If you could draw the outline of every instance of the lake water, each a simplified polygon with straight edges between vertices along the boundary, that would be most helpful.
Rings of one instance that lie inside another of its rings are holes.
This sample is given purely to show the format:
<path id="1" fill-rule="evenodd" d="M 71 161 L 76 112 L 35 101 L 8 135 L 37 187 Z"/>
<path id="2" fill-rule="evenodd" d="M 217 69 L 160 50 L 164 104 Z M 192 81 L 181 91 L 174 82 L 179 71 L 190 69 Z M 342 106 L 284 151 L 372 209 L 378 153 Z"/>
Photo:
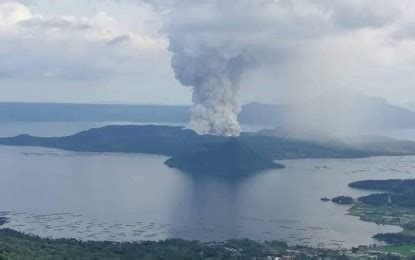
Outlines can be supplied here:
<path id="1" fill-rule="evenodd" d="M 0 146 L 0 202 L 2 214 L 8 216 L 12 220 L 5 226 L 21 231 L 46 237 L 69 237 L 87 240 L 112 240 L 117 241 L 156 240 L 170 238 L 196 239 L 206 241 L 245 238 L 260 240 L 283 240 L 296 244 L 332 247 L 347 247 L 372 244 L 377 242 L 370 237 L 379 232 L 399 232 L 399 227 L 377 225 L 361 221 L 356 217 L 346 215 L 348 207 L 320 201 L 321 196 L 333 197 L 338 195 L 361 196 L 369 192 L 349 188 L 347 184 L 353 181 L 365 179 L 415 178 L 415 157 L 381 157 L 362 159 L 286 160 L 281 162 L 288 167 L 282 170 L 270 170 L 236 180 L 231 180 L 209 177 L 197 177 L 166 167 L 163 163 L 168 157 L 137 154 L 102 154 L 70 152 L 44 148 Z M 83 126 L 77 126 L 69 130 L 58 125 L 49 125 L 50 135 L 65 135 L 55 129 L 65 129 L 66 134 Z M 34 134 L 40 129 L 28 123 L 24 126 Z M 12 135 L 23 129 L 19 128 Z"/>

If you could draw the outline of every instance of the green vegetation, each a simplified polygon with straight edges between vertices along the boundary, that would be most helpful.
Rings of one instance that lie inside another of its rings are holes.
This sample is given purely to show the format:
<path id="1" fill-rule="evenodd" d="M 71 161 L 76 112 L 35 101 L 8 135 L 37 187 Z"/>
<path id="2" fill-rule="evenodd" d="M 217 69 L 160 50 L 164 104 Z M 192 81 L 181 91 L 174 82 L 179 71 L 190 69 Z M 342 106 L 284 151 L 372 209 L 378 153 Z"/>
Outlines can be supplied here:
<path id="1" fill-rule="evenodd" d="M 0 231 L 0 259 L 170 259 L 184 260 L 189 259 L 264 259 L 269 256 L 289 256 L 298 259 L 308 259 L 320 257 L 338 258 L 344 256 L 346 251 L 339 250 L 308 248 L 310 247 L 289 247 L 286 243 L 277 241 L 265 242 L 258 242 L 245 239 L 239 240 L 230 240 L 225 242 L 213 243 L 204 243 L 196 241 L 187 241 L 179 239 L 173 239 L 156 242 L 149 241 L 129 243 L 125 242 L 120 243 L 114 242 L 83 242 L 72 239 L 43 239 L 38 237 L 26 235 L 20 233 L 9 229 L 4 229 Z"/>
<path id="2" fill-rule="evenodd" d="M 361 220 L 369 222 L 373 222 L 377 224 L 396 225 L 412 229 L 415 222 L 415 209 L 393 205 L 381 205 L 383 206 L 375 205 L 370 205 L 359 201 L 354 203 L 354 204 L 349 210 L 349 215 L 359 216 Z"/>
<path id="3" fill-rule="evenodd" d="M 376 234 L 373 238 L 394 245 L 380 248 L 386 252 L 399 253 L 408 256 L 415 256 L 415 180 L 366 180 L 349 184 L 350 187 L 357 188 L 380 191 L 389 191 L 386 193 L 378 193 L 358 198 L 358 201 L 349 210 L 349 215 L 359 216 L 361 220 L 381 224 L 401 226 L 404 230 L 399 233 L 394 233 Z"/>
<path id="4" fill-rule="evenodd" d="M 361 220 L 378 224 L 402 226 L 403 231 L 399 233 L 394 233 L 378 234 L 373 237 L 378 240 L 383 241 L 389 244 L 398 245 L 413 245 L 415 248 L 415 209 L 411 208 L 394 205 L 371 205 L 360 202 L 356 202 L 349 210 L 349 215 L 359 216 Z"/>
<path id="5" fill-rule="evenodd" d="M 187 241 L 175 239 L 157 242 L 125 243 L 103 242 L 82 242 L 72 239 L 62 239 L 54 240 L 25 235 L 11 230 L 6 229 L 0 231 L 0 259 L 23 257 L 50 258 L 51 259 L 73 259 L 77 258 L 92 259 L 200 259 L 202 253 L 208 259 L 230 259 L 234 256 L 239 255 L 239 244 L 230 242 L 228 251 L 225 247 L 207 246 L 195 241 Z M 240 252 L 249 256 L 253 253 L 260 254 L 264 248 L 256 244 L 243 244 L 245 252 Z M 230 249 L 236 248 L 234 251 Z"/>
<path id="6" fill-rule="evenodd" d="M 396 193 L 398 194 L 392 193 L 387 193 L 373 194 L 366 196 L 360 197 L 358 200 L 364 203 L 371 205 L 395 205 L 405 207 L 411 207 L 411 208 L 415 207 L 415 192 L 411 191 L 413 192 Z"/>
<path id="7" fill-rule="evenodd" d="M 350 187 L 357 188 L 380 191 L 391 191 L 387 193 L 378 193 L 358 198 L 358 202 L 349 210 L 350 214 L 358 216 L 363 220 L 382 224 L 398 225 L 403 227 L 407 230 L 415 230 L 415 180 L 368 180 L 355 182 L 349 184 Z"/>
<path id="8" fill-rule="evenodd" d="M 410 257 L 415 257 L 415 245 L 401 245 L 399 246 L 393 245 L 389 246 L 385 246 L 381 248 L 380 249 L 385 252 L 392 254 L 397 254 Z"/>
<path id="9" fill-rule="evenodd" d="M 364 189 L 380 191 L 389 191 L 386 193 L 379 193 L 361 197 L 358 200 L 366 204 L 382 206 L 383 205 L 394 205 L 411 208 L 415 207 L 415 180 L 406 180 L 393 179 L 389 180 L 369 180 L 354 182 L 349 184 L 350 187 Z"/>

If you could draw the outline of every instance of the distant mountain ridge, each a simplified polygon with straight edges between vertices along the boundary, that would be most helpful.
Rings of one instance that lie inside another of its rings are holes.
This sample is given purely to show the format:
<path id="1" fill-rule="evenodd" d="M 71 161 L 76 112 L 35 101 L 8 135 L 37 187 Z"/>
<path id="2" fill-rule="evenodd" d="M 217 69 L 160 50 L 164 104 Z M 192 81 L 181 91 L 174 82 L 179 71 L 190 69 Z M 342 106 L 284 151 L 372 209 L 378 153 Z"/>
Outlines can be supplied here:
<path id="1" fill-rule="evenodd" d="M 415 129 L 415 112 L 392 104 L 388 103 L 386 99 L 378 97 L 370 97 L 351 90 L 338 89 L 323 94 L 307 101 L 295 104 L 287 105 L 268 105 L 257 103 L 252 103 L 244 106 L 243 110 L 240 115 L 240 122 L 255 122 L 256 124 L 273 125 L 279 129 L 273 133 L 284 137 L 301 138 L 314 140 L 315 138 L 340 137 L 360 135 L 373 135 L 395 129 Z"/>
<path id="2" fill-rule="evenodd" d="M 254 102 L 243 106 L 239 118 L 240 124 L 255 125 L 290 126 L 304 128 L 318 128 L 322 125 L 326 126 L 328 131 L 337 131 L 352 126 L 359 130 L 358 128 L 415 128 L 415 112 L 401 107 L 389 104 L 384 98 L 370 97 L 353 91 L 340 89 L 328 92 L 305 102 L 288 105 L 273 105 Z M 70 104 L 48 103 L 0 103 L 0 122 L 86 122 L 99 121 L 128 122 L 180 123 L 184 125 L 188 123 L 190 118 L 189 111 L 189 106 L 172 105 L 168 106 L 160 105 L 116 105 L 94 104 Z"/>
<path id="3" fill-rule="evenodd" d="M 319 119 L 334 119 L 338 122 L 344 122 L 344 127 L 349 127 L 355 125 L 367 128 L 371 127 L 376 128 L 415 128 L 415 112 L 409 110 L 402 107 L 396 106 L 388 103 L 386 99 L 381 97 L 370 97 L 355 91 L 342 89 L 338 89 L 319 96 L 305 103 L 301 106 L 303 111 L 307 116 Z"/>
<path id="4" fill-rule="evenodd" d="M 0 122 L 87 122 L 110 121 L 126 121 L 149 122 L 189 122 L 189 117 L 188 106 L 182 106 L 168 105 L 164 106 L 152 105 L 120 105 L 98 104 L 80 104 L 58 103 L 20 103 L 0 102 Z"/>
<path id="5" fill-rule="evenodd" d="M 98 121 L 127 122 L 160 122 L 181 123 L 186 124 L 190 121 L 189 106 L 179 105 L 132 105 L 110 104 L 81 104 L 59 103 L 30 103 L 0 102 L 0 122 L 94 122 Z M 271 118 L 276 112 L 274 108 L 279 106 L 256 103 L 252 103 L 244 106 L 240 114 L 239 119 L 242 124 L 273 124 L 278 121 Z"/>

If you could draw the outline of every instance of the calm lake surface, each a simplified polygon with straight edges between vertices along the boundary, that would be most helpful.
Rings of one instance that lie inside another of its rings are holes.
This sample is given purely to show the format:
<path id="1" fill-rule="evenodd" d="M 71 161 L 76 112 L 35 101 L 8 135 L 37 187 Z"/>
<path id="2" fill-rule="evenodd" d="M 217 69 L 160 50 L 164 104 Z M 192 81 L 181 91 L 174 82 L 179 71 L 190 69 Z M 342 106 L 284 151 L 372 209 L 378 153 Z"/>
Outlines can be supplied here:
<path id="1" fill-rule="evenodd" d="M 197 239 L 207 241 L 235 238 L 247 238 L 259 240 L 283 240 L 294 243 L 332 247 L 347 247 L 376 243 L 371 237 L 378 232 L 399 232 L 401 228 L 364 222 L 355 217 L 346 215 L 348 207 L 320 201 L 321 196 L 333 197 L 340 195 L 361 196 L 369 193 L 349 188 L 347 184 L 353 181 L 365 179 L 415 178 L 415 157 L 381 157 L 361 159 L 287 160 L 281 162 L 288 167 L 282 170 L 268 170 L 236 181 L 210 177 L 197 177 L 167 167 L 162 163 L 169 157 L 137 154 L 101 154 L 70 152 L 45 148 L 0 146 L 0 202 L 2 214 L 8 216 L 12 220 L 5 226 L 21 231 L 46 237 L 69 237 L 87 240 L 111 240 L 118 241 L 155 240 L 171 238 Z M 85 130 L 79 125 L 67 130 L 64 123 L 49 123 L 49 132 L 43 135 L 65 135 L 76 129 Z M 38 124 L 30 128 L 30 123 L 26 123 L 27 132 L 34 134 L 41 130 Z M 17 135 L 23 128 L 8 128 L 7 135 Z M 4 127 L 0 135 L 7 133 Z"/>

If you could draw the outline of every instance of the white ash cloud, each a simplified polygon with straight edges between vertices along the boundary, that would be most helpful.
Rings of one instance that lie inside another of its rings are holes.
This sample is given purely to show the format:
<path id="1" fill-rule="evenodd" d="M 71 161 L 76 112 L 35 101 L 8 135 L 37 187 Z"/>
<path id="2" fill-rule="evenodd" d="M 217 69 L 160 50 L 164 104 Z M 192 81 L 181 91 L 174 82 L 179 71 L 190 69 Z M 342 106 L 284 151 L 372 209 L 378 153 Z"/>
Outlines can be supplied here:
<path id="1" fill-rule="evenodd" d="M 165 6 L 164 12 L 165 24 L 163 31 L 167 34 L 170 44 L 168 49 L 172 54 L 171 66 L 174 70 L 176 79 L 183 85 L 193 89 L 190 127 L 201 134 L 214 134 L 228 136 L 239 136 L 240 128 L 237 118 L 241 108 L 238 94 L 241 79 L 246 71 L 265 63 L 278 62 L 279 52 L 288 41 L 284 40 L 275 40 L 282 36 L 295 37 L 296 32 L 286 32 L 274 30 L 280 28 L 291 19 L 290 15 L 292 7 L 283 3 L 274 3 L 270 1 L 253 1 L 239 0 L 235 2 L 219 1 L 202 2 L 174 1 Z M 306 22 L 308 18 L 302 15 L 300 10 L 298 17 L 300 22 Z M 160 9 L 161 4 L 159 3 L 155 6 Z M 320 33 L 315 30 L 309 34 Z"/>
<path id="2" fill-rule="evenodd" d="M 241 81 L 246 72 L 263 65 L 271 66 L 298 52 L 295 48 L 302 48 L 310 41 L 350 30 L 382 27 L 394 22 L 399 15 L 399 9 L 385 1 L 376 2 L 371 0 L 362 1 L 354 5 L 336 1 L 317 0 L 301 1 L 279 0 L 281 1 L 265 0 L 254 1 L 248 0 L 224 1 L 219 0 L 207 1 L 191 1 L 185 0 L 155 1 L 147 0 L 162 14 L 164 21 L 163 31 L 170 42 L 169 50 L 172 54 L 171 66 L 174 70 L 176 79 L 184 86 L 192 87 L 193 92 L 190 127 L 201 134 L 214 134 L 228 136 L 239 136 L 240 129 L 237 118 L 241 108 L 238 95 Z"/>

